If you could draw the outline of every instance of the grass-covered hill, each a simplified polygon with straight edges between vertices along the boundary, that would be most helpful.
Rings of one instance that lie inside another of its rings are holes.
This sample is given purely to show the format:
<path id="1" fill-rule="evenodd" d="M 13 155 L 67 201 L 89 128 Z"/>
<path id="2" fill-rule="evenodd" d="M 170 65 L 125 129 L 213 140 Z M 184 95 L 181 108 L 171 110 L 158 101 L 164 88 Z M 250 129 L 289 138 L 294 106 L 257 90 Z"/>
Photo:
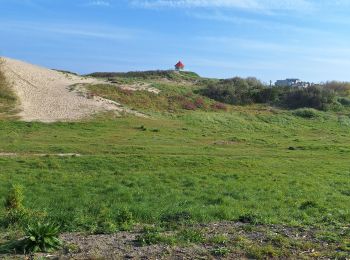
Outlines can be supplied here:
<path id="1" fill-rule="evenodd" d="M 204 79 L 192 73 L 168 72 L 98 73 L 90 76 L 107 77 L 113 84 L 87 86 L 90 92 L 116 101 L 145 113 L 149 117 L 102 115 L 78 122 L 60 122 L 49 124 L 34 122 L 22 122 L 11 119 L 0 120 L 0 178 L 0 197 L 4 205 L 13 184 L 21 185 L 23 196 L 18 207 L 0 207 L 0 243 L 23 235 L 23 228 L 34 222 L 58 223 L 61 232 L 85 232 L 89 234 L 106 234 L 138 228 L 139 236 L 130 245 L 141 248 L 156 244 L 184 247 L 203 246 L 204 256 L 235 258 L 331 258 L 346 259 L 350 251 L 349 237 L 350 207 L 350 114 L 345 105 L 339 106 L 338 93 L 332 93 L 332 100 L 322 99 L 328 104 L 327 109 L 302 109 L 292 110 L 273 102 L 250 102 L 241 106 L 227 101 L 259 91 L 266 91 L 265 86 L 238 85 L 213 79 Z M 217 87 L 222 83 L 229 91 L 217 91 L 232 99 L 223 99 L 202 93 L 209 88 Z M 159 94 L 145 90 L 129 90 L 142 86 L 160 89 Z M 209 223 L 218 225 L 214 229 Z"/>
<path id="2" fill-rule="evenodd" d="M 166 79 L 176 81 L 183 80 L 187 80 L 192 81 L 200 79 L 199 75 L 193 72 L 180 71 L 166 70 L 157 70 L 155 71 L 136 71 L 123 73 L 121 72 L 98 72 L 89 74 L 86 76 L 88 76 L 111 79 L 120 78 L 136 79 L 135 78 L 147 80 L 152 79 Z"/>

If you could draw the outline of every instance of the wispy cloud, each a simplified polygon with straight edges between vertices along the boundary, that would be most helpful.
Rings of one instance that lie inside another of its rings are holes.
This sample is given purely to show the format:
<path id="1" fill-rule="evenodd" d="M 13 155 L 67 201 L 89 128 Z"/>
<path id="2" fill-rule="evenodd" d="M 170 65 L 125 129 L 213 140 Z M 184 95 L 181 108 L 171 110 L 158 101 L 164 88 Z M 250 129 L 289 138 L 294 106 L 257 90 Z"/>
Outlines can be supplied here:
<path id="1" fill-rule="evenodd" d="M 248 18 L 244 17 L 234 14 L 225 13 L 218 11 L 206 12 L 202 12 L 187 12 L 187 15 L 196 19 L 204 20 L 208 20 L 222 22 L 230 23 L 241 26 L 251 26 L 256 28 L 260 28 L 266 31 L 289 32 L 293 31 L 293 32 L 306 34 L 309 35 L 316 35 L 320 36 L 321 35 L 326 36 L 328 35 L 327 31 L 316 28 L 309 27 L 305 26 L 297 25 L 294 23 L 290 24 L 285 22 L 279 22 L 256 18 Z"/>
<path id="2" fill-rule="evenodd" d="M 111 3 L 109 1 L 101 0 L 94 0 L 96 1 L 91 1 L 87 3 L 87 6 L 94 6 L 107 7 L 111 6 Z"/>
<path id="3" fill-rule="evenodd" d="M 136 6 L 147 8 L 234 8 L 256 10 L 308 10 L 314 8 L 315 4 L 313 0 L 132 0 L 131 3 Z"/>
<path id="4" fill-rule="evenodd" d="M 42 23 L 38 23 L 22 21 L 0 21 L 0 31 L 19 31 L 29 33 L 37 33 L 42 35 L 46 37 L 52 35 L 65 35 L 73 37 L 78 37 L 102 39 L 111 40 L 127 40 L 133 38 L 140 33 L 135 31 L 123 28 L 119 28 L 108 26 L 101 26 L 89 24 L 68 24 L 48 23 L 44 25 Z"/>

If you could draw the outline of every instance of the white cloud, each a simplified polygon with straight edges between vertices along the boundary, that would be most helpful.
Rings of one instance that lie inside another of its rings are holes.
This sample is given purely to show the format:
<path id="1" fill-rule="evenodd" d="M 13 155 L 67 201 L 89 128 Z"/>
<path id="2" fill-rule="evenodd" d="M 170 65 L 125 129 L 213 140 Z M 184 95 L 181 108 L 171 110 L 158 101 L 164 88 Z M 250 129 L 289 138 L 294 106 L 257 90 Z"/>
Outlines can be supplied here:
<path id="1" fill-rule="evenodd" d="M 107 7 L 111 5 L 111 3 L 107 1 L 101 0 L 94 0 L 96 1 L 92 1 L 87 4 L 89 6 L 98 6 Z"/>

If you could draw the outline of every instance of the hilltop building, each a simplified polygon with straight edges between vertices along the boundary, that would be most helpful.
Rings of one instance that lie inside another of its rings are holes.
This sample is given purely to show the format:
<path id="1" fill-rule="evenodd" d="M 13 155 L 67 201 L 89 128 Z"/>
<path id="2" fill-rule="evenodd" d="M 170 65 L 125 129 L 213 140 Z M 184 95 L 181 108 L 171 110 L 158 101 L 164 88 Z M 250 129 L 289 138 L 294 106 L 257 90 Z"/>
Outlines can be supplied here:
<path id="1" fill-rule="evenodd" d="M 308 82 L 304 82 L 299 79 L 287 79 L 283 80 L 277 80 L 275 84 L 275 86 L 280 87 L 293 87 L 304 88 L 310 86 L 310 83 Z"/>
<path id="2" fill-rule="evenodd" d="M 178 71 L 183 70 L 185 66 L 180 60 L 175 66 L 175 70 Z"/>

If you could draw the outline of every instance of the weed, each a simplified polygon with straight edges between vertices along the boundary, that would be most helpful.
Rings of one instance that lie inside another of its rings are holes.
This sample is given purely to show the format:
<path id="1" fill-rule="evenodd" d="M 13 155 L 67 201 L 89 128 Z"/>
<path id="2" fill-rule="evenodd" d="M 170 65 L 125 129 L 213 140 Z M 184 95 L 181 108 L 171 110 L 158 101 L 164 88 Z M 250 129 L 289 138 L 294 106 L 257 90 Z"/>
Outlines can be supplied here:
<path id="1" fill-rule="evenodd" d="M 8 211 L 17 210 L 21 210 L 24 208 L 23 205 L 24 196 L 23 193 L 23 186 L 19 185 L 13 185 L 6 197 L 4 205 L 6 210 Z"/>
<path id="2" fill-rule="evenodd" d="M 210 240 L 211 243 L 219 245 L 226 245 L 229 241 L 229 239 L 227 235 L 225 234 L 221 234 L 219 235 L 213 236 Z"/>
<path id="3" fill-rule="evenodd" d="M 129 209 L 125 208 L 121 210 L 120 210 L 117 215 L 116 217 L 119 228 L 119 229 L 124 230 L 130 230 L 132 227 L 134 223 L 134 220 L 132 212 Z"/>
<path id="4" fill-rule="evenodd" d="M 143 125 L 141 125 L 141 126 L 136 129 L 138 129 L 142 131 L 147 131 L 147 128 Z"/>
<path id="5" fill-rule="evenodd" d="M 239 216 L 238 221 L 242 222 L 243 223 L 247 223 L 256 225 L 257 224 L 261 223 L 261 221 L 260 221 L 258 216 L 252 213 L 246 213 L 246 214 Z"/>
<path id="6" fill-rule="evenodd" d="M 226 256 L 230 253 L 230 249 L 226 247 L 218 247 L 211 250 L 212 255 L 217 256 L 222 256 L 220 257 Z"/>
<path id="7" fill-rule="evenodd" d="M 182 211 L 178 212 L 172 213 L 167 213 L 163 215 L 162 214 L 161 221 L 174 224 L 188 223 L 192 218 L 192 214 L 190 212 L 186 211 Z"/>
<path id="8" fill-rule="evenodd" d="M 185 230 L 181 230 L 177 235 L 177 236 L 179 239 L 181 241 L 185 243 L 201 243 L 206 239 L 200 230 L 192 229 L 183 229 Z"/>
<path id="9" fill-rule="evenodd" d="M 306 201 L 302 203 L 301 204 L 299 207 L 300 210 L 305 210 L 310 208 L 314 208 L 318 206 L 316 202 L 312 201 Z"/>
<path id="10" fill-rule="evenodd" d="M 252 245 L 246 248 L 247 252 L 247 256 L 250 258 L 257 259 L 265 259 L 276 258 L 281 257 L 281 252 L 276 248 L 271 245 L 266 245 L 262 246 L 256 245 Z"/>
<path id="11" fill-rule="evenodd" d="M 164 244 L 173 245 L 176 243 L 176 239 L 174 237 L 170 236 L 166 236 L 161 234 L 157 228 L 151 227 L 146 227 L 148 228 L 144 228 L 143 233 L 137 236 L 136 241 L 139 245 L 144 246 L 156 244 Z"/>

